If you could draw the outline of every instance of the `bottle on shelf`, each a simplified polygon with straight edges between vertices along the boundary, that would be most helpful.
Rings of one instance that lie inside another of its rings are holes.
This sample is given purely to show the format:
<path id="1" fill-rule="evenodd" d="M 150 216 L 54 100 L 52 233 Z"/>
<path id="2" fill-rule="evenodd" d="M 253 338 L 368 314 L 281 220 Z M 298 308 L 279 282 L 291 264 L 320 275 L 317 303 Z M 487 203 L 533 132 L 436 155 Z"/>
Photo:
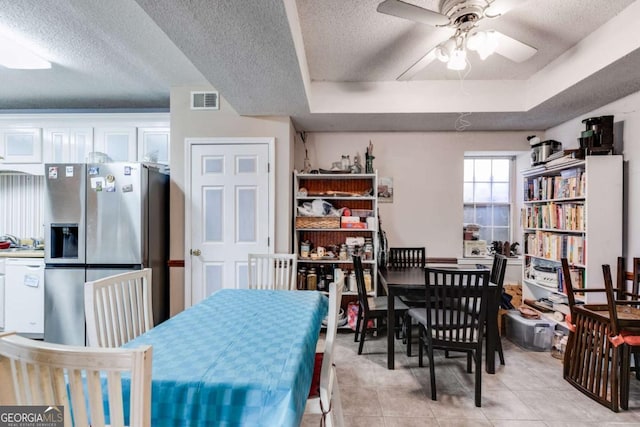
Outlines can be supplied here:
<path id="1" fill-rule="evenodd" d="M 300 256 L 303 258 L 309 258 L 310 254 L 311 247 L 311 243 L 307 240 L 301 242 L 300 249 Z"/>
<path id="2" fill-rule="evenodd" d="M 339 255 L 339 259 L 342 260 L 348 260 L 348 258 L 347 245 L 343 243 L 343 244 L 340 245 Z"/>
<path id="3" fill-rule="evenodd" d="M 307 270 L 305 267 L 301 267 L 298 269 L 297 278 L 297 289 L 300 290 L 306 290 L 307 288 Z"/>
<path id="4" fill-rule="evenodd" d="M 315 290 L 317 289 L 318 277 L 315 268 L 311 267 L 307 275 L 306 279 L 307 289 L 310 290 Z"/>
<path id="5" fill-rule="evenodd" d="M 320 265 L 318 269 L 318 273 L 317 288 L 318 291 L 325 291 L 327 287 L 326 277 L 327 275 L 327 270 L 325 265 Z"/>
<path id="6" fill-rule="evenodd" d="M 370 238 L 365 238 L 365 243 L 363 247 L 363 259 L 368 260 L 372 260 L 373 258 L 373 246 L 372 239 Z"/>
<path id="7" fill-rule="evenodd" d="M 366 292 L 368 293 L 372 291 L 372 281 L 371 270 L 369 269 L 364 269 L 363 273 L 365 286 Z"/>

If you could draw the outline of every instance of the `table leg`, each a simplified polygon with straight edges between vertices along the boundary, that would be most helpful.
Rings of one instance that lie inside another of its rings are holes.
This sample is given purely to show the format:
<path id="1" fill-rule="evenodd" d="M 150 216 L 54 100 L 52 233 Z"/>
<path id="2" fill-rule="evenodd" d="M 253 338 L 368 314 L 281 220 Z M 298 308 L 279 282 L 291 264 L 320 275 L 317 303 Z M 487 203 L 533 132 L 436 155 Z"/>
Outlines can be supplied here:
<path id="1" fill-rule="evenodd" d="M 393 370 L 395 364 L 394 357 L 395 351 L 394 347 L 395 341 L 394 339 L 395 337 L 394 333 L 395 329 L 395 297 L 394 293 L 390 286 L 387 293 L 388 299 L 387 335 L 388 347 L 387 345 L 388 353 L 388 369 Z"/>

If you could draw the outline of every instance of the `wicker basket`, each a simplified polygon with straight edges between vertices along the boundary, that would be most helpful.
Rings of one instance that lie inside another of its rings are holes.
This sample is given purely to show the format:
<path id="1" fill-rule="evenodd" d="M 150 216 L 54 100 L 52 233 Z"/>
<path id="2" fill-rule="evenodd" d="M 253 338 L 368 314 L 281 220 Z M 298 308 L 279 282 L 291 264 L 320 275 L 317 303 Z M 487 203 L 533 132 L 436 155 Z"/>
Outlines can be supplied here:
<path id="1" fill-rule="evenodd" d="M 296 217 L 296 228 L 301 229 L 334 229 L 340 228 L 340 217 Z"/>

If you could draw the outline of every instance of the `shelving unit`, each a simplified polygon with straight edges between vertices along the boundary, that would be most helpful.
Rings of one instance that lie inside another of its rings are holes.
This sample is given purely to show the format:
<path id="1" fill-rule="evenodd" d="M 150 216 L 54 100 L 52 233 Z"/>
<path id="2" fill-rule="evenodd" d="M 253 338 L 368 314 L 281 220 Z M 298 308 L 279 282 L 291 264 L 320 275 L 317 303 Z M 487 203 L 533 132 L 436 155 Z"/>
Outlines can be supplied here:
<path id="1" fill-rule="evenodd" d="M 346 259 L 340 259 L 338 251 L 334 250 L 334 257 L 327 257 L 316 259 L 301 256 L 301 242 L 310 242 L 312 251 L 319 246 L 329 250 L 338 248 L 345 243 L 348 237 L 361 237 L 372 241 L 371 259 L 363 259 L 363 267 L 371 270 L 372 296 L 377 293 L 377 266 L 378 240 L 376 235 L 378 223 L 377 190 L 377 174 L 314 174 L 296 173 L 294 177 L 294 250 L 298 255 L 298 268 L 318 268 L 323 265 L 336 267 L 348 272 L 352 270 L 351 255 Z M 321 217 L 316 222 L 325 224 L 320 227 L 313 227 L 314 219 L 302 219 L 298 213 L 298 207 L 316 199 L 321 199 L 330 203 L 335 208 L 349 208 L 353 214 L 366 213 L 371 215 L 361 217 L 359 227 L 365 226 L 367 218 L 371 218 L 367 228 L 341 228 L 340 218 L 328 219 Z M 352 290 L 345 290 L 344 294 L 352 299 L 356 294 L 354 282 Z"/>
<path id="2" fill-rule="evenodd" d="M 566 301 L 560 263 L 562 257 L 568 258 L 572 271 L 572 284 L 576 287 L 603 287 L 602 264 L 608 264 L 615 270 L 617 257 L 622 254 L 622 226 L 623 190 L 622 155 L 606 155 L 602 156 L 587 156 L 585 160 L 570 160 L 563 163 L 533 168 L 522 172 L 524 180 L 524 199 L 521 217 L 524 250 L 523 269 L 523 298 L 532 300 L 549 299 L 560 304 Z M 598 303 L 605 301 L 605 294 L 593 293 L 582 296 L 585 303 Z M 554 306 L 555 311 L 562 311 L 560 306 Z"/>

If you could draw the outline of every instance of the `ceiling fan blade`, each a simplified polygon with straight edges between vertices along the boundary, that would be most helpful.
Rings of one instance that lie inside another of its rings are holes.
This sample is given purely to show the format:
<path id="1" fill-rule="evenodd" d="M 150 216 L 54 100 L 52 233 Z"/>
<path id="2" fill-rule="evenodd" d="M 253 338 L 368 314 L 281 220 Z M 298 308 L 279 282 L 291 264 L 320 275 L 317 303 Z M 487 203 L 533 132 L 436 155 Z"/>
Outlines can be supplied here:
<path id="1" fill-rule="evenodd" d="M 436 49 L 434 48 L 400 75 L 396 80 L 401 81 L 406 81 L 410 80 L 419 72 L 423 69 L 434 60 L 436 59 L 435 51 Z"/>
<path id="2" fill-rule="evenodd" d="M 525 0 L 493 0 L 490 4 L 484 11 L 484 15 L 489 18 L 494 18 L 502 15 L 506 13 L 510 10 L 519 5 L 527 1 Z"/>
<path id="3" fill-rule="evenodd" d="M 495 52 L 515 62 L 520 63 L 525 61 L 532 57 L 537 51 L 537 49 L 517 40 L 503 34 L 495 30 L 495 34 L 497 42 L 497 46 Z"/>
<path id="4" fill-rule="evenodd" d="M 415 5 L 398 0 L 385 0 L 378 5 L 377 10 L 378 12 L 417 22 L 435 26 L 443 26 L 449 24 L 449 18 L 437 12 L 419 7 Z"/>

